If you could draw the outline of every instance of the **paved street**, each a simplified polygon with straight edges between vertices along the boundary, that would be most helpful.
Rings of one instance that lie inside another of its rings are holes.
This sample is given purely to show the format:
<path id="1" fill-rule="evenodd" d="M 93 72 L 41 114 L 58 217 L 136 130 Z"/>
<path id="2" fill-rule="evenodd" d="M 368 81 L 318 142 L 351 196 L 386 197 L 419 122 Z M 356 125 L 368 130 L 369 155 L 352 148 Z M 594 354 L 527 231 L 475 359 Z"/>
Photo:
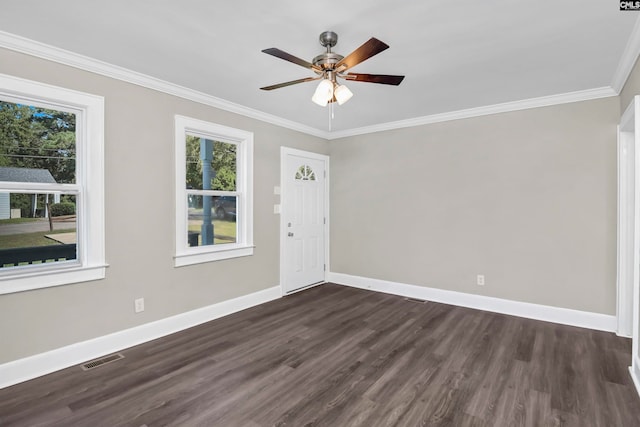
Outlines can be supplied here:
<path id="1" fill-rule="evenodd" d="M 49 231 L 49 221 L 45 218 L 41 218 L 36 221 L 11 224 L 4 224 L 0 225 L 0 235 L 7 235 L 20 234 L 44 231 Z M 53 226 L 54 230 L 71 229 L 76 229 L 76 220 L 70 220 L 68 221 L 54 221 Z"/>

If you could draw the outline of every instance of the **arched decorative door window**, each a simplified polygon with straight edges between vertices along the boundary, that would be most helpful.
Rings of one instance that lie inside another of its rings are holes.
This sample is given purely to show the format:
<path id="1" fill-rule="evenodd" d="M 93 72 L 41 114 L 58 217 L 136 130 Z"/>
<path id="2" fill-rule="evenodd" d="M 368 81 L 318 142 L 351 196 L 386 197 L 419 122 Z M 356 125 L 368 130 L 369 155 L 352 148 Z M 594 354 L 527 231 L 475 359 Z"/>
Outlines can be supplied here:
<path id="1" fill-rule="evenodd" d="M 315 181 L 316 179 L 315 173 L 310 166 L 306 165 L 302 165 L 296 172 L 295 178 L 296 180 L 311 181 Z"/>

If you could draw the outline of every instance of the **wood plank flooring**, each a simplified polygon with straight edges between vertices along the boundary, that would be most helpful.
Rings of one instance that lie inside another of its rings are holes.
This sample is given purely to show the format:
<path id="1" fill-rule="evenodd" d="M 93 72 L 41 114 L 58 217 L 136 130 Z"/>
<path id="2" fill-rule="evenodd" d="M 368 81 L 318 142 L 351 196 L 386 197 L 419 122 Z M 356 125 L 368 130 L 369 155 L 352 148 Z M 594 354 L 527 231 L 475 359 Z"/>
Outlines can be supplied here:
<path id="1" fill-rule="evenodd" d="M 284 426 L 640 426 L 640 401 L 626 369 L 630 364 L 630 341 L 608 333 L 581 329 L 435 303 L 409 301 L 401 297 L 327 284 L 123 351 L 126 358 L 85 372 L 76 366 L 0 391 L 0 426 L 239 426 L 243 427 Z"/>

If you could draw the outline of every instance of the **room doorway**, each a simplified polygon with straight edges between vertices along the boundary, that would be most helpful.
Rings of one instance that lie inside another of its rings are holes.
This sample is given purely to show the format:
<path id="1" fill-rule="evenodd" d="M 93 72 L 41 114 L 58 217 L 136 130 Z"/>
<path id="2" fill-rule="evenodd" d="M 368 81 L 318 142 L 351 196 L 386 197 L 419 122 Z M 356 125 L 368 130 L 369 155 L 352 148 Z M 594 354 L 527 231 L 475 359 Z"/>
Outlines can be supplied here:
<path id="1" fill-rule="evenodd" d="M 326 277 L 328 254 L 328 176 L 329 156 L 283 147 L 281 151 L 281 243 L 280 280 L 284 295 L 324 282 Z"/>

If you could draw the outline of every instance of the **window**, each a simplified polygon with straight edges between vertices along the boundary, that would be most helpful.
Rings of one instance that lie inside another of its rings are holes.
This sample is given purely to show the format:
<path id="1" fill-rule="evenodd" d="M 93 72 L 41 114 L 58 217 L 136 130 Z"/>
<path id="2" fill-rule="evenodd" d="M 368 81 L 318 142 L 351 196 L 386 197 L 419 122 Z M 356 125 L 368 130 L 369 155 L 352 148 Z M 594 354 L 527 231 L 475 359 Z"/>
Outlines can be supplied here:
<path id="1" fill-rule="evenodd" d="M 104 242 L 104 177 L 103 154 L 104 100 L 100 97 L 0 74 L 0 294 L 105 278 Z"/>
<path id="2" fill-rule="evenodd" d="M 295 179 L 298 180 L 302 180 L 306 181 L 310 180 L 313 181 L 316 179 L 315 174 L 311 167 L 307 165 L 302 165 L 296 172 Z"/>
<path id="3" fill-rule="evenodd" d="M 253 133 L 181 116 L 175 117 L 176 168 L 176 248 L 175 265 L 180 266 L 244 256 L 253 255 L 252 216 L 252 173 Z"/>

